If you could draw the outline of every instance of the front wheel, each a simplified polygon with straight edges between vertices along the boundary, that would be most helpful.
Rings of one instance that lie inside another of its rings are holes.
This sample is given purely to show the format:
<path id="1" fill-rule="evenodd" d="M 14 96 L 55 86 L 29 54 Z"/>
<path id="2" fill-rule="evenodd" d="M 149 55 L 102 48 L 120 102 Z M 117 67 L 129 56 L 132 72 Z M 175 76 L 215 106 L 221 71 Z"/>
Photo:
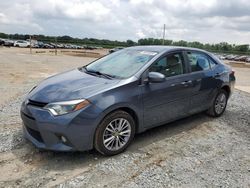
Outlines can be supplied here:
<path id="1" fill-rule="evenodd" d="M 124 111 L 119 110 L 112 113 L 105 117 L 104 119 L 98 127 L 96 131 L 94 145 L 96 150 L 103 154 L 104 155 L 115 155 L 120 153 L 124 151 L 132 141 L 135 134 L 135 124 L 134 120 L 131 115 Z"/>
<path id="2" fill-rule="evenodd" d="M 207 114 L 214 117 L 218 117 L 222 115 L 224 112 L 226 108 L 227 104 L 228 97 L 228 93 L 224 90 L 220 90 L 217 94 L 215 98 L 212 106 L 208 109 Z"/>

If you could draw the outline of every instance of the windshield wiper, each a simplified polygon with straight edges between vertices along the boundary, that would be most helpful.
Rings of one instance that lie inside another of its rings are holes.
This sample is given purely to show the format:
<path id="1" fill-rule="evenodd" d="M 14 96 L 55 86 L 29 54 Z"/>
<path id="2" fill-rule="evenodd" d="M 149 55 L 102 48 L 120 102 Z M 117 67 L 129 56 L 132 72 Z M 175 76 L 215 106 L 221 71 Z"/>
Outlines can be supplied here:
<path id="1" fill-rule="evenodd" d="M 116 76 L 107 74 L 105 73 L 101 73 L 103 72 L 93 70 L 89 70 L 85 67 L 82 68 L 88 73 L 92 74 L 107 77 L 105 78 L 111 79 L 116 78 Z"/>

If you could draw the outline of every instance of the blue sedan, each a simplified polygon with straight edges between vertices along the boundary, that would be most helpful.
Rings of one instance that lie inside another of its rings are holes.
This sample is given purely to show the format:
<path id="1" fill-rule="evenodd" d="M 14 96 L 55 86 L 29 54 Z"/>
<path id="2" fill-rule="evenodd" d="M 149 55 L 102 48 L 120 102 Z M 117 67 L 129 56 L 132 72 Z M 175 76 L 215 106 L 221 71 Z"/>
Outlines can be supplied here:
<path id="1" fill-rule="evenodd" d="M 29 92 L 21 107 L 21 117 L 23 121 L 23 128 L 24 136 L 38 148 L 59 151 L 82 151 L 94 149 L 105 155 L 114 155 L 122 152 L 128 147 L 136 134 L 156 126 L 162 125 L 193 114 L 206 111 L 209 116 L 220 117 L 226 109 L 228 99 L 233 91 L 235 80 L 234 71 L 210 53 L 202 50 L 190 48 L 165 46 L 138 46 L 123 49 L 96 60 L 88 65 L 47 78 Z"/>

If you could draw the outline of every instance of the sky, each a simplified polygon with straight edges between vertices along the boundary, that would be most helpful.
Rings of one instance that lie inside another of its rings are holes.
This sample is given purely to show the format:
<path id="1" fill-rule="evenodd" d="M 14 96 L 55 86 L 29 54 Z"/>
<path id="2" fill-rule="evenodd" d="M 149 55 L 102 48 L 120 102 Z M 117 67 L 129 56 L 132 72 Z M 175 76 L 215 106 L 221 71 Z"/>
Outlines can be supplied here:
<path id="1" fill-rule="evenodd" d="M 90 38 L 107 39 L 124 41 L 128 39 L 136 41 L 141 38 L 149 37 L 156 38 L 162 38 L 163 32 L 163 25 L 166 24 L 166 39 L 179 40 L 196 41 L 210 43 L 226 42 L 238 44 L 250 44 L 250 0 L 0 0 L 0 31 L 5 33 L 40 34 L 57 36 L 68 35 L 74 37 L 83 38 L 87 37 Z"/>

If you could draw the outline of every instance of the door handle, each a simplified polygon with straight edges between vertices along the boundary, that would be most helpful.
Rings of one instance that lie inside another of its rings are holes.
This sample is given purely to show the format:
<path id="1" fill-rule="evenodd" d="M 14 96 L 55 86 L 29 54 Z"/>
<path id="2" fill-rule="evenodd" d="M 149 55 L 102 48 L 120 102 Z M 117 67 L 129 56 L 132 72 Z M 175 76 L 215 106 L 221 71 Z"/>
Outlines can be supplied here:
<path id="1" fill-rule="evenodd" d="M 190 80 L 186 81 L 184 81 L 180 83 L 175 83 L 171 84 L 171 88 L 172 87 L 179 85 L 182 85 L 186 87 L 193 82 Z"/>
<path id="2" fill-rule="evenodd" d="M 181 82 L 182 85 L 189 84 L 191 84 L 193 82 L 190 80 L 186 81 Z"/>
<path id="3" fill-rule="evenodd" d="M 181 85 L 185 86 L 183 87 L 188 87 L 191 83 L 192 85 L 192 80 L 187 80 L 189 81 L 185 81 L 181 82 Z"/>

